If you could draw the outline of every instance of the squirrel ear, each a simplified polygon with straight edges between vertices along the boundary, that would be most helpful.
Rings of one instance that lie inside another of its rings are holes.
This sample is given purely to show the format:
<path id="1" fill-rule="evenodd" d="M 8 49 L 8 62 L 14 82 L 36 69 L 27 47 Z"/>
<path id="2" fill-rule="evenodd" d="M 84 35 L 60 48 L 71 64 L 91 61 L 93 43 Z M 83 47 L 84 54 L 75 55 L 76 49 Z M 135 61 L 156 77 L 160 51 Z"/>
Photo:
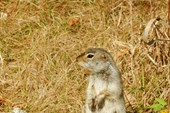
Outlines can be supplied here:
<path id="1" fill-rule="evenodd" d="M 102 54 L 101 57 L 102 59 L 106 59 L 107 58 L 106 54 Z"/>

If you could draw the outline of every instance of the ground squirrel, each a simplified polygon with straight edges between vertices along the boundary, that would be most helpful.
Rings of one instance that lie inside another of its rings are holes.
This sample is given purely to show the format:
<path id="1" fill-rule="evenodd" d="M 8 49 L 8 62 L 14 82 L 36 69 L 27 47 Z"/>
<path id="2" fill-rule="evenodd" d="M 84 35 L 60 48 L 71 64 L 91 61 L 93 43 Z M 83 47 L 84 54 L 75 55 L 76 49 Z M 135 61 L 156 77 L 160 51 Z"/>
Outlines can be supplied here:
<path id="1" fill-rule="evenodd" d="M 111 55 L 105 50 L 101 48 L 90 48 L 80 55 L 76 59 L 79 65 L 83 67 L 85 71 L 83 72 L 88 75 L 89 79 L 89 83 L 87 88 L 86 107 L 86 113 L 126 113 L 124 100 L 123 93 L 121 76 L 119 71 Z"/>

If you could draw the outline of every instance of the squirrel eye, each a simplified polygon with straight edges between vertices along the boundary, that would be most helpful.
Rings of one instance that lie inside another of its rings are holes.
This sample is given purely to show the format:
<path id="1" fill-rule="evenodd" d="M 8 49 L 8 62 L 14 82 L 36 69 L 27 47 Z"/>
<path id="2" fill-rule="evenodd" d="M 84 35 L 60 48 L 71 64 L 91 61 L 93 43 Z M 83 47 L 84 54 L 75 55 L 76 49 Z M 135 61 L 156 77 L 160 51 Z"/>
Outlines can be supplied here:
<path id="1" fill-rule="evenodd" d="M 87 58 L 93 58 L 95 56 L 93 54 L 89 54 L 88 53 Z"/>

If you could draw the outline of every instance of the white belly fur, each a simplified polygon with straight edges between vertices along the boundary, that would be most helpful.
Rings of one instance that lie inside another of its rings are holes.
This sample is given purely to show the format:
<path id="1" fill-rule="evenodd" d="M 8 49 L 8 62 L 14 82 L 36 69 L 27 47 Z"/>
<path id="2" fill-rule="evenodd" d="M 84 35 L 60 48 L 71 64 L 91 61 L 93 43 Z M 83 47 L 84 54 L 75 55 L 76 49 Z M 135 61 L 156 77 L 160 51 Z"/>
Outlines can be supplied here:
<path id="1" fill-rule="evenodd" d="M 105 81 L 100 78 L 93 75 L 94 76 L 90 76 L 89 79 L 89 84 L 87 90 L 87 98 L 92 98 L 89 96 L 94 96 L 94 97 L 100 93 L 101 92 L 105 90 L 110 90 L 114 92 L 119 94 L 120 92 L 120 91 L 117 86 L 118 84 L 119 86 L 119 82 L 117 82 L 117 80 L 112 81 L 114 82 L 108 83 L 108 81 Z M 94 112 L 93 113 L 113 113 L 116 111 L 118 113 L 126 113 L 125 110 L 124 105 L 122 105 L 122 103 L 124 104 L 123 100 L 124 102 L 123 98 L 117 101 L 111 101 L 107 100 L 105 101 L 105 105 L 102 110 Z M 85 113 L 92 113 L 87 107 L 86 106 L 86 111 L 89 111 L 87 112 Z M 93 86 L 95 91 L 92 91 L 92 88 Z"/>

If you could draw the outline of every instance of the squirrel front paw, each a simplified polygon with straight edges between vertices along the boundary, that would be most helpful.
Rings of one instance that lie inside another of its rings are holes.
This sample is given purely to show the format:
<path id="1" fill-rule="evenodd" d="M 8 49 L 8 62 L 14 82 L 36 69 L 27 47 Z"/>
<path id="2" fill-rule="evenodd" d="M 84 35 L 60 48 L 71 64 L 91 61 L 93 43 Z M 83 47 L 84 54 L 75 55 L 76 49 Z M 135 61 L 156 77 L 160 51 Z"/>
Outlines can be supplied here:
<path id="1" fill-rule="evenodd" d="M 95 99 L 95 104 L 97 109 L 99 110 L 103 108 L 105 104 L 105 98 L 101 97 L 102 96 L 97 96 Z"/>
<path id="2" fill-rule="evenodd" d="M 97 110 L 101 110 L 104 106 L 105 102 L 105 99 L 103 98 L 101 98 L 97 96 L 96 98 L 93 98 L 89 100 L 88 105 L 89 109 L 93 112 Z"/>
<path id="3" fill-rule="evenodd" d="M 93 98 L 89 100 L 87 104 L 88 104 L 88 108 L 91 109 L 89 110 L 93 112 L 96 111 L 95 98 Z"/>

